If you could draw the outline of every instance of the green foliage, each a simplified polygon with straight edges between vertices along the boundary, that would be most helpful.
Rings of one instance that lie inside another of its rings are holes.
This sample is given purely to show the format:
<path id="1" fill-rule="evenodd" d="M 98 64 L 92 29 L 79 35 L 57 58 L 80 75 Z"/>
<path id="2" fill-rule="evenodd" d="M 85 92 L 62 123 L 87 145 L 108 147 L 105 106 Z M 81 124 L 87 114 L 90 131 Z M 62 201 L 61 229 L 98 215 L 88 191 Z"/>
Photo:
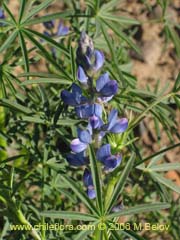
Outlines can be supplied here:
<path id="1" fill-rule="evenodd" d="M 153 90 L 149 88 L 145 90 L 137 87 L 137 79 L 130 73 L 131 59 L 130 52 L 135 52 L 139 57 L 142 52 L 130 32 L 132 26 L 139 26 L 141 23 L 135 19 L 117 15 L 119 0 L 104 1 L 98 0 L 94 1 L 90 0 L 85 1 L 85 11 L 81 7 L 79 1 L 65 1 L 64 10 L 46 14 L 47 8 L 54 4 L 54 0 L 37 1 L 21 0 L 17 17 L 9 8 L 11 1 L 1 1 L 6 16 L 5 20 L 0 18 L 0 48 L 1 57 L 0 66 L 0 208 L 0 215 L 4 224 L 0 239 L 71 239 L 75 240 L 84 239 L 102 240 L 113 239 L 145 239 L 136 230 L 111 230 L 110 226 L 118 222 L 120 216 L 128 216 L 128 222 L 144 218 L 150 221 L 165 221 L 168 213 L 167 219 L 173 223 L 170 232 L 174 239 L 178 239 L 179 227 L 179 203 L 172 198 L 173 191 L 180 193 L 180 187 L 161 173 L 173 170 L 179 171 L 180 163 L 166 163 L 165 158 L 165 153 L 173 149 L 177 149 L 180 145 L 175 139 L 179 141 L 178 124 L 175 119 L 175 112 L 180 106 L 180 73 L 176 79 L 174 85 L 167 93 L 167 86 L 160 88 L 158 83 Z M 90 200 L 86 194 L 82 182 L 82 169 L 76 170 L 67 164 L 66 155 L 70 150 L 69 145 L 72 138 L 76 136 L 76 127 L 78 123 L 83 127 L 86 121 L 77 119 L 72 109 L 63 105 L 60 99 L 60 92 L 64 89 L 70 89 L 70 85 L 77 80 L 76 50 L 80 33 L 83 29 L 87 31 L 99 48 L 104 51 L 107 60 L 103 70 L 109 72 L 112 78 L 117 79 L 119 86 L 119 92 L 113 99 L 112 103 L 107 105 L 107 111 L 116 106 L 120 115 L 125 116 L 129 119 L 129 126 L 127 132 L 114 137 L 109 134 L 108 139 L 115 154 L 123 149 L 123 159 L 121 165 L 107 176 L 107 185 L 102 184 L 105 177 L 101 170 L 101 166 L 96 158 L 93 144 L 89 147 L 90 165 L 96 193 L 96 200 Z M 10 224 L 23 224 L 29 226 L 46 223 L 55 224 L 58 220 L 61 225 L 93 224 L 96 230 L 68 231 L 37 230 L 33 229 L 27 231 L 10 231 Z M 144 152 L 141 135 L 136 136 L 136 131 L 143 123 L 145 118 L 153 119 L 159 150 L 148 157 Z M 162 21 L 164 25 L 164 35 L 168 41 L 172 41 L 176 50 L 177 57 L 180 57 L 180 40 L 175 28 L 175 23 L 169 22 L 167 15 L 168 1 L 164 0 L 158 2 L 162 9 Z M 59 19 L 70 24 L 70 31 L 67 35 L 58 37 L 46 35 L 33 26 L 42 28 L 42 22 Z M 172 143 L 169 147 L 161 145 L 163 130 Z M 116 212 L 112 209 L 122 204 L 124 207 Z M 104 224 L 105 230 L 98 229 L 99 224 Z M 52 48 L 57 55 L 53 55 Z M 21 73 L 17 72 L 18 67 Z"/>

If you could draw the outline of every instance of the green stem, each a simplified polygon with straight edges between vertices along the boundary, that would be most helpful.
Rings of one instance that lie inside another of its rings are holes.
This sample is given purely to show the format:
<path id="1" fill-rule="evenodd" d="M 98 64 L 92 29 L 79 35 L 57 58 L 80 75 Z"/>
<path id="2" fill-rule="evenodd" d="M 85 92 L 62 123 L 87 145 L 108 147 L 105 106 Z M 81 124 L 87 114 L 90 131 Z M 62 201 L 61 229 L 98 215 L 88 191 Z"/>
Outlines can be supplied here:
<path id="1" fill-rule="evenodd" d="M 9 199 L 6 203 L 7 207 L 9 210 L 9 211 L 15 219 L 15 221 L 23 225 L 26 225 L 27 226 L 26 230 L 30 232 L 29 233 L 33 238 L 35 240 L 42 240 L 38 233 L 29 222 L 25 217 L 20 209 L 18 209 L 16 205 L 15 198 L 11 199 Z"/>
<path id="2" fill-rule="evenodd" d="M 34 240 L 41 240 L 41 238 L 37 232 L 27 220 L 24 216 L 22 212 L 20 211 L 22 210 L 17 210 L 16 215 L 21 224 L 26 225 L 30 228 L 28 229 L 31 229 L 29 233 L 30 233 Z"/>

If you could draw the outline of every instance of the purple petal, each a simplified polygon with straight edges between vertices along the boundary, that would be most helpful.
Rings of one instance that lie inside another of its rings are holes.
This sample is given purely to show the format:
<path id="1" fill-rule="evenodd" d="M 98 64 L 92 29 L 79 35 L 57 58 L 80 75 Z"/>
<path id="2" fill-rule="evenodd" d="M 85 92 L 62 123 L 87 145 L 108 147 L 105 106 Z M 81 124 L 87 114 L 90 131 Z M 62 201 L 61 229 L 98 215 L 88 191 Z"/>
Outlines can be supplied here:
<path id="1" fill-rule="evenodd" d="M 77 84 L 73 83 L 72 86 L 72 93 L 75 94 L 82 95 L 82 90 L 81 89 Z"/>
<path id="2" fill-rule="evenodd" d="M 87 156 L 86 158 L 84 152 L 79 152 L 81 153 L 74 154 L 72 153 L 68 154 L 66 158 L 69 164 L 73 166 L 82 166 L 87 164 L 88 162 Z"/>
<path id="3" fill-rule="evenodd" d="M 117 154 L 116 156 L 117 162 L 117 166 L 119 166 L 122 160 L 122 155 L 121 154 Z"/>
<path id="4" fill-rule="evenodd" d="M 98 135 L 98 141 L 101 142 L 106 133 L 105 131 L 100 131 Z"/>
<path id="5" fill-rule="evenodd" d="M 73 140 L 72 141 L 70 146 L 72 151 L 76 153 L 79 153 L 83 151 L 87 148 L 88 145 L 87 144 L 82 142 L 77 138 Z"/>
<path id="6" fill-rule="evenodd" d="M 102 116 L 102 106 L 99 104 L 95 104 L 93 105 L 94 109 L 93 114 L 94 114 L 99 117 L 101 118 Z"/>
<path id="7" fill-rule="evenodd" d="M 94 52 L 95 58 L 95 62 L 93 68 L 96 72 L 97 71 L 103 66 L 104 62 L 104 55 L 101 51 L 95 50 Z"/>
<path id="8" fill-rule="evenodd" d="M 96 193 L 94 189 L 95 188 L 88 188 L 87 190 L 87 194 L 90 199 L 92 199 L 96 198 Z"/>
<path id="9" fill-rule="evenodd" d="M 73 83 L 72 86 L 72 94 L 77 104 L 80 104 L 81 103 L 82 95 L 82 91 L 80 87 L 76 84 Z"/>
<path id="10" fill-rule="evenodd" d="M 64 103 L 71 106 L 75 106 L 76 104 L 76 100 L 75 100 L 73 95 L 71 95 L 73 94 L 67 91 L 68 90 L 63 90 L 61 93 L 61 98 Z"/>
<path id="11" fill-rule="evenodd" d="M 99 97 L 98 100 L 100 102 L 105 103 L 109 101 L 113 98 L 113 95 L 109 97 Z"/>
<path id="12" fill-rule="evenodd" d="M 85 73 L 82 67 L 80 66 L 79 65 L 77 73 L 77 77 L 80 82 L 84 84 L 87 84 L 88 78 Z"/>
<path id="13" fill-rule="evenodd" d="M 93 134 L 93 130 L 91 125 L 92 124 L 88 123 L 87 129 L 89 132 L 91 136 Z"/>
<path id="14" fill-rule="evenodd" d="M 122 118 L 116 121 L 116 122 L 111 129 L 109 129 L 110 132 L 115 133 L 120 133 L 124 132 L 127 128 L 128 126 L 128 122 L 127 118 Z"/>
<path id="15" fill-rule="evenodd" d="M 109 81 L 108 81 L 104 87 L 100 90 L 100 93 L 104 96 L 108 97 L 116 94 L 118 90 L 118 85 L 116 80 L 111 80 Z"/>
<path id="16" fill-rule="evenodd" d="M 121 155 L 116 155 L 118 156 L 111 156 L 103 161 L 103 162 L 105 166 L 104 170 L 109 171 L 115 170 L 114 169 L 118 166 L 119 166 L 120 163 L 122 158 Z"/>
<path id="17" fill-rule="evenodd" d="M 94 115 L 90 117 L 89 120 L 90 124 L 92 128 L 92 129 L 96 129 L 101 127 L 103 124 L 102 120 L 100 120 L 102 119 L 98 117 Z"/>
<path id="18" fill-rule="evenodd" d="M 96 89 L 98 92 L 110 81 L 109 76 L 109 75 L 110 74 L 106 73 L 102 75 L 101 75 L 96 82 Z"/>
<path id="19" fill-rule="evenodd" d="M 77 116 L 80 118 L 89 118 L 93 113 L 93 106 L 88 104 L 84 105 L 83 105 L 75 108 Z"/>
<path id="20" fill-rule="evenodd" d="M 111 155 L 113 156 L 110 156 L 104 159 L 103 163 L 105 166 L 105 170 L 111 170 L 115 168 L 116 168 L 117 164 L 117 160 L 115 156 Z"/>
<path id="21" fill-rule="evenodd" d="M 79 138 L 81 142 L 88 144 L 92 141 L 92 138 L 90 132 L 87 130 L 82 130 L 78 131 L 78 138 Z"/>
<path id="22" fill-rule="evenodd" d="M 107 158 L 111 156 L 111 149 L 110 144 L 105 144 L 107 145 L 103 145 L 100 149 L 99 148 L 96 154 L 97 159 L 102 162 Z"/>
<path id="23" fill-rule="evenodd" d="M 58 36 L 62 36 L 67 35 L 69 31 L 69 27 L 64 26 L 64 25 L 61 21 L 58 26 L 58 30 L 56 35 Z"/>
<path id="24" fill-rule="evenodd" d="M 116 122 L 117 120 L 118 115 L 118 111 L 116 109 L 112 109 L 108 117 L 108 121 L 109 125 L 108 126 L 108 130 L 112 128 Z"/>
<path id="25" fill-rule="evenodd" d="M 93 186 L 93 182 L 91 172 L 87 169 L 85 169 L 83 176 L 83 181 L 85 186 L 88 187 Z"/>

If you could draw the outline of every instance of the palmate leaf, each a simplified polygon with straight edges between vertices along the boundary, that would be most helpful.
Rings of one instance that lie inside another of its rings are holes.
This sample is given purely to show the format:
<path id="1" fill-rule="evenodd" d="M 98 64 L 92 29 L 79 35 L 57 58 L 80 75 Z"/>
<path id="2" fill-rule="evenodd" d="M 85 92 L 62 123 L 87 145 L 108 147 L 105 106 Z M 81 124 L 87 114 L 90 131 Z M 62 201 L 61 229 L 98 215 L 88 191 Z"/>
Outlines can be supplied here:
<path id="1" fill-rule="evenodd" d="M 10 30 L 12 28 L 14 28 L 14 24 L 10 21 L 6 19 L 7 20 L 3 19 L 0 19 L 0 23 L 3 23 L 1 24 L 12 26 L 7 29 Z"/>
<path id="2" fill-rule="evenodd" d="M 26 22 L 34 16 L 39 12 L 44 9 L 48 7 L 54 0 L 46 0 L 44 1 L 40 4 L 33 7 L 35 8 L 32 8 L 29 12 L 24 18 L 22 23 L 24 24 L 24 22 Z"/>
<path id="3" fill-rule="evenodd" d="M 170 204 L 165 202 L 166 203 L 162 202 L 157 202 L 159 203 L 153 203 L 143 204 L 128 208 L 129 209 L 124 209 L 118 212 L 107 215 L 106 214 L 106 219 L 108 220 L 122 216 L 131 215 L 142 213 L 146 212 L 157 211 L 164 209 L 170 208 Z"/>
<path id="4" fill-rule="evenodd" d="M 69 177 L 65 175 L 63 175 L 61 174 L 60 178 L 69 186 L 76 195 L 84 204 L 93 214 L 94 212 L 94 216 L 98 216 L 98 212 L 92 201 L 89 199 L 83 190 L 81 190 L 80 185 L 79 185 Z"/>
<path id="5" fill-rule="evenodd" d="M 112 42 L 110 40 L 104 25 L 101 21 L 102 20 L 98 19 L 102 32 L 106 41 L 108 46 L 111 53 L 112 58 L 117 70 L 117 72 L 122 83 L 123 86 L 123 83 L 127 80 L 125 80 L 121 70 L 120 70 L 118 61 L 117 60 L 116 54 L 114 49 L 113 46 Z"/>
<path id="6" fill-rule="evenodd" d="M 52 38 L 48 37 L 45 35 L 33 30 L 29 29 L 25 29 L 24 31 L 28 32 L 28 33 L 36 36 L 40 38 L 41 39 L 42 39 L 48 43 L 52 46 L 64 53 L 65 55 L 69 57 L 69 53 L 67 49 L 63 47 L 60 43 L 58 43 L 54 40 Z"/>
<path id="7" fill-rule="evenodd" d="M 167 179 L 161 175 L 157 173 L 156 173 L 153 171 L 151 171 L 150 174 L 151 177 L 156 181 L 164 185 L 174 191 L 180 194 L 180 187 L 175 184 L 174 182 L 168 179 Z"/>
<path id="8" fill-rule="evenodd" d="M 12 21 L 12 24 L 13 22 L 15 26 L 17 23 L 13 15 L 5 3 L 2 4 L 4 5 L 2 5 L 6 12 L 9 16 Z"/>
<path id="9" fill-rule="evenodd" d="M 8 47 L 9 49 L 10 44 L 14 41 L 18 34 L 18 33 L 15 29 L 8 37 L 5 42 L 1 45 L 0 49 L 0 53 L 7 49 Z"/>
<path id="10" fill-rule="evenodd" d="M 57 84 L 68 85 L 72 84 L 72 82 L 68 80 L 56 78 L 41 78 L 33 80 L 28 80 L 23 82 L 19 85 L 24 86 L 35 84 L 46 84 L 44 83 L 48 84 L 50 83 L 53 84 Z"/>
<path id="11" fill-rule="evenodd" d="M 76 120 L 68 118 L 63 118 L 65 119 L 59 119 L 56 123 L 57 127 L 58 125 L 61 126 L 75 126 L 75 125 L 80 123 L 81 122 L 83 121 L 81 120 Z"/>
<path id="12" fill-rule="evenodd" d="M 20 5 L 19 16 L 19 20 L 18 18 L 19 23 L 20 23 L 24 14 L 24 12 L 26 4 L 26 0 L 20 0 Z"/>
<path id="13" fill-rule="evenodd" d="M 0 106 L 8 107 L 9 108 L 13 110 L 14 110 L 27 114 L 31 114 L 32 112 L 30 109 L 24 106 L 23 106 L 20 104 L 14 101 L 12 101 L 8 99 L 0 99 Z"/>
<path id="14" fill-rule="evenodd" d="M 45 16 L 35 18 L 31 20 L 27 21 L 23 23 L 26 26 L 33 25 L 41 23 L 52 20 L 58 19 L 62 19 L 66 18 L 71 17 L 74 15 L 74 11 L 72 10 L 66 10 L 66 11 L 54 13 L 53 14 L 49 14 Z"/>
<path id="15" fill-rule="evenodd" d="M 163 171 L 176 170 L 180 170 L 180 163 L 166 163 L 162 164 L 156 165 L 150 167 L 149 170 L 152 171 L 160 172 Z"/>
<path id="16" fill-rule="evenodd" d="M 174 94 L 175 96 L 175 94 L 171 92 L 171 93 L 168 94 L 164 96 L 158 98 L 150 104 L 149 104 L 148 108 L 146 105 L 146 109 L 137 117 L 131 122 L 128 129 L 130 130 L 132 129 L 139 124 L 139 123 L 146 115 L 149 111 L 153 111 L 152 110 L 155 106 L 168 99 L 169 98 L 171 98 Z"/>
<path id="17" fill-rule="evenodd" d="M 134 240 L 146 240 L 146 239 L 139 235 L 135 232 L 131 230 L 122 230 L 122 232 L 124 235 L 129 237 Z"/>
<path id="18" fill-rule="evenodd" d="M 38 49 L 39 49 L 42 56 L 46 58 L 46 60 L 50 63 L 59 71 L 64 74 L 65 79 L 68 78 L 66 79 L 71 79 L 69 75 L 63 68 L 63 67 L 60 66 L 53 58 L 49 53 L 42 45 L 42 44 L 39 43 L 28 31 L 24 30 L 23 31 L 27 37 L 37 48 Z"/>
<path id="19" fill-rule="evenodd" d="M 152 158 L 147 167 L 150 168 L 152 168 L 150 167 L 156 165 L 156 163 L 162 159 L 164 157 L 165 153 L 163 152 L 160 154 L 159 154 Z"/>
<path id="20" fill-rule="evenodd" d="M 33 117 L 25 116 L 20 116 L 17 120 L 17 121 L 26 122 L 32 123 L 45 124 L 47 123 L 46 120 L 40 118 L 40 116 L 31 116 Z"/>
<path id="21" fill-rule="evenodd" d="M 133 167 L 134 162 L 136 155 L 135 157 L 135 153 L 133 153 L 127 163 L 124 170 L 120 176 L 119 179 L 116 184 L 113 192 L 106 207 L 106 212 L 109 212 L 112 208 L 116 202 L 118 198 L 122 191 L 127 179 L 129 174 L 131 171 Z"/>
<path id="22" fill-rule="evenodd" d="M 90 165 L 92 176 L 93 182 L 95 189 L 96 193 L 96 197 L 98 209 L 102 215 L 103 212 L 103 207 L 102 190 L 100 180 L 100 176 L 98 168 L 97 161 L 94 150 L 92 145 L 90 145 L 89 149 Z"/>
<path id="23" fill-rule="evenodd" d="M 47 217 L 55 219 L 67 219 L 75 220 L 90 221 L 94 221 L 98 219 L 92 215 L 88 214 L 81 213 L 77 212 L 59 211 L 45 211 L 39 214 L 42 216 Z"/>
<path id="24" fill-rule="evenodd" d="M 29 63 L 28 54 L 25 41 L 22 33 L 20 32 L 22 31 L 18 31 L 19 40 L 21 48 L 22 54 L 24 60 L 25 66 L 25 71 L 28 72 L 29 70 Z"/>
<path id="25" fill-rule="evenodd" d="M 111 10 L 115 7 L 116 7 L 118 2 L 119 4 L 121 0 L 113 0 L 109 1 L 109 2 L 102 5 L 101 7 L 101 11 L 103 12 L 107 12 Z"/>
<path id="26" fill-rule="evenodd" d="M 116 16 L 109 13 L 100 12 L 99 11 L 98 16 L 106 20 L 108 20 L 116 22 L 123 25 L 123 24 L 127 24 L 126 25 L 128 24 L 133 25 L 131 24 L 135 25 L 140 24 L 139 21 L 138 21 L 134 19 L 129 18 L 120 16 Z"/>
<path id="27" fill-rule="evenodd" d="M 24 73 L 19 73 L 21 74 L 17 75 L 18 78 L 30 76 L 28 77 L 39 77 L 44 79 L 45 78 L 49 78 L 49 79 L 53 78 L 58 79 L 64 78 L 60 75 L 53 74 L 46 72 L 22 72 Z"/>
<path id="28" fill-rule="evenodd" d="M 122 39 L 132 48 L 139 54 L 141 54 L 141 51 L 140 50 L 132 40 L 122 31 L 120 29 L 115 23 L 108 21 L 102 18 L 101 19 L 104 23 L 105 24 L 120 38 Z"/>
<path id="29" fill-rule="evenodd" d="M 120 237 L 117 231 L 113 230 L 111 231 L 112 239 L 115 240 L 119 240 L 120 238 Z"/>

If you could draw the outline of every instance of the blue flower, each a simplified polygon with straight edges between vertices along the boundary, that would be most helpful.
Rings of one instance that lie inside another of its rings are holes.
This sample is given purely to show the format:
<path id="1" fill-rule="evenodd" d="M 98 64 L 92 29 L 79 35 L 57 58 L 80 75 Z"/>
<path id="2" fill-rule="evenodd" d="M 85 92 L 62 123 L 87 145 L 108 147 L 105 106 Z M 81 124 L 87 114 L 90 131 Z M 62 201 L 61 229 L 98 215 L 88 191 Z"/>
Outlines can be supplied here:
<path id="1" fill-rule="evenodd" d="M 112 133 L 121 133 L 125 131 L 127 129 L 128 125 L 128 119 L 126 118 L 122 118 L 118 119 L 118 111 L 115 109 L 113 109 L 110 113 L 108 119 L 107 130 L 108 131 Z"/>
<path id="2" fill-rule="evenodd" d="M 88 164 L 88 159 L 85 155 L 85 152 L 81 152 L 79 153 L 72 153 L 68 154 L 66 158 L 69 164 L 73 166 L 82 166 Z"/>
<path id="3" fill-rule="evenodd" d="M 79 45 L 77 51 L 77 60 L 80 65 L 87 71 L 91 71 L 95 73 L 96 72 L 103 66 L 104 62 L 104 55 L 101 51 L 97 50 L 94 50 L 94 47 L 92 39 L 84 32 L 82 32 L 80 38 Z"/>
<path id="4" fill-rule="evenodd" d="M 73 140 L 72 139 L 71 145 L 71 147 L 70 145 L 72 151 L 76 153 L 79 153 L 85 150 L 91 142 L 92 140 L 91 134 L 89 130 L 78 130 L 78 138 L 77 138 Z"/>
<path id="5" fill-rule="evenodd" d="M 93 66 L 93 70 L 97 71 L 103 66 L 104 62 L 105 58 L 104 60 L 104 56 L 103 52 L 97 50 L 96 49 L 94 53 L 95 59 Z"/>
<path id="6" fill-rule="evenodd" d="M 99 93 L 101 97 L 111 97 L 112 99 L 112 95 L 113 96 L 117 93 L 118 89 L 118 85 L 116 80 L 110 80 L 109 75 L 110 74 L 106 73 L 102 75 L 101 75 L 97 81 L 96 84 L 96 89 L 98 93 Z"/>
<path id="7" fill-rule="evenodd" d="M 88 78 L 85 73 L 85 72 L 81 66 L 79 66 L 77 72 L 77 77 L 79 81 L 83 84 L 87 84 L 88 82 Z"/>
<path id="8" fill-rule="evenodd" d="M 104 62 L 104 55 L 101 51 L 97 50 L 95 50 L 93 56 L 94 57 L 90 57 L 87 55 L 86 54 L 84 60 L 84 64 L 83 64 L 85 69 L 88 71 L 89 70 L 95 72 L 96 72 L 103 66 Z"/>
<path id="9" fill-rule="evenodd" d="M 83 118 L 88 118 L 94 115 L 101 118 L 102 116 L 102 106 L 100 104 L 94 103 L 96 104 L 88 104 L 82 105 L 78 107 L 76 107 L 76 113 L 78 117 Z"/>
<path id="10" fill-rule="evenodd" d="M 104 145 L 99 149 L 98 150 L 96 154 L 98 160 L 102 162 L 104 164 L 106 172 L 107 171 L 111 171 L 115 169 L 120 163 L 122 158 L 121 155 L 112 155 L 111 153 L 111 149 L 110 144 L 106 144 Z"/>
<path id="11" fill-rule="evenodd" d="M 72 106 L 75 106 L 86 103 L 87 102 L 87 98 L 86 98 L 82 95 L 82 91 L 80 87 L 77 85 L 73 83 L 72 86 L 72 93 L 68 92 L 70 91 L 64 90 L 61 92 L 61 98 L 65 104 Z"/>
<path id="12" fill-rule="evenodd" d="M 58 29 L 56 35 L 59 36 L 63 36 L 67 35 L 69 31 L 69 27 L 65 26 L 64 25 L 61 20 L 58 26 Z"/>
<path id="13" fill-rule="evenodd" d="M 77 51 L 77 57 L 81 58 L 83 56 L 88 56 L 86 57 L 91 58 L 94 52 L 94 47 L 92 39 L 85 33 L 87 32 L 82 31 L 84 32 L 81 32 L 79 43 L 79 45 Z"/>
<path id="14" fill-rule="evenodd" d="M 86 168 L 83 175 L 83 180 L 84 184 L 86 187 L 93 186 L 93 182 L 91 172 Z"/>
<path id="15" fill-rule="evenodd" d="M 90 199 L 94 199 L 96 196 L 96 191 L 95 193 L 92 177 L 91 172 L 87 169 L 85 169 L 83 176 L 83 180 L 84 184 L 87 188 L 87 194 Z"/>
<path id="16" fill-rule="evenodd" d="M 92 199 L 96 198 L 96 193 L 93 186 L 92 187 L 88 187 L 87 190 L 87 194 L 90 199 Z"/>
<path id="17" fill-rule="evenodd" d="M 50 30 L 54 28 L 54 21 L 53 20 L 47 21 L 42 24 L 44 25 L 46 29 Z"/>
<path id="18" fill-rule="evenodd" d="M 102 119 L 98 116 L 97 117 L 94 113 L 89 119 L 89 123 L 93 130 L 94 129 L 99 129 L 103 124 L 103 123 Z"/>

